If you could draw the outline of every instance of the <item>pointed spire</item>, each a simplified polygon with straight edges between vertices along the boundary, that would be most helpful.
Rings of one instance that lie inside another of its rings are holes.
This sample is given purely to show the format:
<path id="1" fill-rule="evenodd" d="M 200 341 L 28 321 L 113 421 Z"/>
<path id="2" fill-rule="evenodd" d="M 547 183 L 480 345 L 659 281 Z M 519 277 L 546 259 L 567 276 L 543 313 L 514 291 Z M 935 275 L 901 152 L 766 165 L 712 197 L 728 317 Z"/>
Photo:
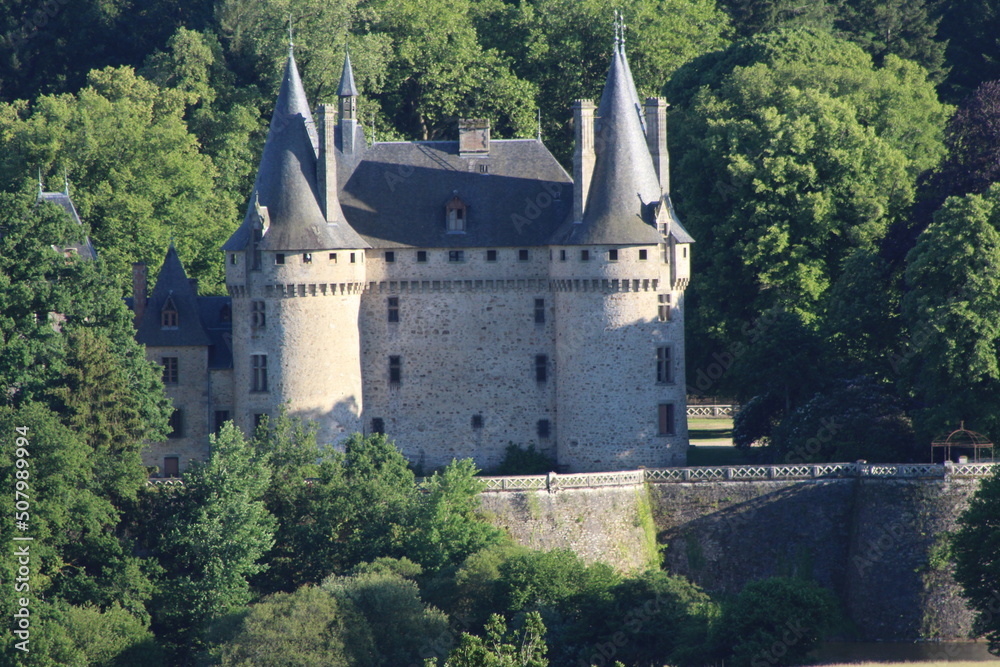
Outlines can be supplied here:
<path id="1" fill-rule="evenodd" d="M 329 224 L 320 207 L 317 174 L 318 135 L 294 58 L 289 54 L 253 190 L 255 194 L 248 204 L 243 224 L 223 246 L 227 251 L 242 251 L 247 249 L 253 226 L 258 218 L 256 208 L 258 204 L 267 208 L 270 226 L 261 247 L 271 250 L 313 250 L 350 247 L 364 247 L 363 242 L 347 224 L 338 204 L 330 220 Z"/>
<path id="2" fill-rule="evenodd" d="M 663 201 L 661 189 L 647 144 L 641 120 L 642 113 L 623 51 L 615 47 L 598 113 L 601 125 L 595 131 L 596 159 L 582 223 L 573 235 L 574 243 L 595 244 L 660 243 L 661 237 L 655 226 L 656 214 Z"/>
<path id="3" fill-rule="evenodd" d="M 179 257 L 173 240 L 171 240 L 155 286 L 145 305 L 145 313 L 139 325 L 136 337 L 139 342 L 151 346 L 206 346 L 211 343 L 202 323 L 198 311 L 198 299 L 195 287 L 188 278 Z M 168 328 L 163 327 L 162 310 L 169 303 L 176 312 L 175 324 Z"/>
<path id="4" fill-rule="evenodd" d="M 345 45 L 345 58 L 343 66 L 341 78 L 337 92 L 338 97 L 346 97 L 350 96 L 355 97 L 359 94 L 354 81 L 353 71 L 350 58 L 349 50 Z"/>
<path id="5" fill-rule="evenodd" d="M 293 25 L 293 16 L 291 12 L 289 12 L 288 28 L 289 36 L 289 57 L 292 57 L 294 52 Z"/>

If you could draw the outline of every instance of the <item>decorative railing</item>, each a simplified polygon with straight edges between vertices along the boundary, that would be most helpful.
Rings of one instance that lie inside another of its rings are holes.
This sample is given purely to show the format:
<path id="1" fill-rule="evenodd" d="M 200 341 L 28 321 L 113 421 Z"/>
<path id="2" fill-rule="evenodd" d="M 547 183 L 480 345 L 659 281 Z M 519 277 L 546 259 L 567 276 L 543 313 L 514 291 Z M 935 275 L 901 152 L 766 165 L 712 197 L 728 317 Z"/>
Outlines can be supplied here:
<path id="1" fill-rule="evenodd" d="M 843 463 L 723 466 L 719 467 L 675 467 L 608 472 L 491 477 L 480 477 L 487 492 L 543 490 L 551 492 L 567 489 L 594 488 L 640 485 L 644 483 L 669 483 L 729 481 L 775 481 L 850 478 L 899 479 L 935 479 L 983 477 L 992 474 L 1000 463 L 942 464 L 872 464 L 858 462 Z M 184 487 L 180 478 L 149 478 L 147 486 L 155 488 Z"/>
<path id="2" fill-rule="evenodd" d="M 739 406 L 731 404 L 706 404 L 702 405 L 688 405 L 686 409 L 688 417 L 705 417 L 712 418 L 735 417 L 739 410 Z"/>

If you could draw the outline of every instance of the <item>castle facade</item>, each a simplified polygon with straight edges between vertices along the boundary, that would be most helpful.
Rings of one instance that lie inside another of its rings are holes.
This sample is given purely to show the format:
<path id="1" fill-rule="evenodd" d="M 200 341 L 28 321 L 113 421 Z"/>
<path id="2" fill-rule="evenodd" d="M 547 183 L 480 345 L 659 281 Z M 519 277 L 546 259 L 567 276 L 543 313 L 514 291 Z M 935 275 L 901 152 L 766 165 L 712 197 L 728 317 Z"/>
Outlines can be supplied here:
<path id="1" fill-rule="evenodd" d="M 345 59 L 337 107 L 319 104 L 314 117 L 290 52 L 245 219 L 223 247 L 228 297 L 199 297 L 172 246 L 151 295 L 146 291 L 145 267 L 135 266 L 133 299 L 138 339 L 164 371 L 164 381 L 175 406 L 172 438 L 149 446 L 146 463 L 171 476 L 208 453 L 208 435 L 230 419 L 247 432 L 282 408 L 316 425 L 320 441 L 335 444 L 354 432 L 386 432 L 412 462 L 428 470 L 468 456 L 486 470 L 500 462 L 509 443 L 534 446 L 556 458 L 560 471 L 598 471 L 685 464 L 687 443 L 684 367 L 684 291 L 688 282 L 691 238 L 678 221 L 670 203 L 665 100 L 638 98 L 622 45 L 616 43 L 601 101 L 578 100 L 573 108 L 576 143 L 571 177 L 538 139 L 491 140 L 488 120 L 461 120 L 456 141 L 368 142 L 357 118 L 357 92 L 349 58 Z"/>

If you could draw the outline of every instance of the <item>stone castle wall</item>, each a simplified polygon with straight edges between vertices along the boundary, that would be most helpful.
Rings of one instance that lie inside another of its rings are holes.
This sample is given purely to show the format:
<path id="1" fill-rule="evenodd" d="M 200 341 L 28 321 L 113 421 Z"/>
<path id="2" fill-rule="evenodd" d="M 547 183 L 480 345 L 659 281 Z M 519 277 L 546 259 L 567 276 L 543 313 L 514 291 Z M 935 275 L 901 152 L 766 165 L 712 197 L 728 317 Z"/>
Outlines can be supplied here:
<path id="1" fill-rule="evenodd" d="M 159 347 L 146 349 L 146 359 L 161 365 L 164 357 L 174 357 L 178 359 L 178 383 L 165 385 L 165 394 L 171 399 L 174 408 L 182 411 L 182 438 L 169 438 L 155 448 L 148 447 L 143 449 L 143 465 L 156 467 L 163 473 L 165 457 L 178 457 L 180 471 L 185 470 L 191 460 L 204 460 L 208 454 L 207 434 L 210 430 L 209 404 L 208 352 L 206 347 L 186 347 Z"/>

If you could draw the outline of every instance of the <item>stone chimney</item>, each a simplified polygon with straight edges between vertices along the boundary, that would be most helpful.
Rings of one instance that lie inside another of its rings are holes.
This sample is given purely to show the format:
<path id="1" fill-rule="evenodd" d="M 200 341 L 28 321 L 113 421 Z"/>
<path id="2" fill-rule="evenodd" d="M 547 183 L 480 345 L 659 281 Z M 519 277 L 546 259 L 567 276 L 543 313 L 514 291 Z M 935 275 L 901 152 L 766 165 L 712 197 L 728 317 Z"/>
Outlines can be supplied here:
<path id="1" fill-rule="evenodd" d="M 319 137 L 319 153 L 317 167 L 317 176 L 321 209 L 328 222 L 336 222 L 336 215 L 332 215 L 331 207 L 327 203 L 337 200 L 338 192 L 335 144 L 336 113 L 332 104 L 320 104 L 317 110 L 317 126 Z"/>
<path id="2" fill-rule="evenodd" d="M 133 263 L 132 270 L 134 325 L 137 329 L 142 320 L 147 302 L 147 283 L 148 271 L 146 263 Z"/>
<path id="3" fill-rule="evenodd" d="M 490 124 L 488 119 L 459 119 L 459 152 L 460 156 L 489 155 Z"/>
<path id="4" fill-rule="evenodd" d="M 573 112 L 575 139 L 575 146 L 573 160 L 574 196 L 573 222 L 578 223 L 582 222 L 587 198 L 595 163 L 594 134 L 594 116 L 595 106 L 592 100 L 576 100 L 573 106 Z"/>
<path id="5" fill-rule="evenodd" d="M 665 99 L 651 97 L 646 99 L 644 107 L 647 143 L 662 190 L 664 194 L 669 194 L 669 158 L 666 137 L 667 126 L 666 113 L 669 106 Z"/>

